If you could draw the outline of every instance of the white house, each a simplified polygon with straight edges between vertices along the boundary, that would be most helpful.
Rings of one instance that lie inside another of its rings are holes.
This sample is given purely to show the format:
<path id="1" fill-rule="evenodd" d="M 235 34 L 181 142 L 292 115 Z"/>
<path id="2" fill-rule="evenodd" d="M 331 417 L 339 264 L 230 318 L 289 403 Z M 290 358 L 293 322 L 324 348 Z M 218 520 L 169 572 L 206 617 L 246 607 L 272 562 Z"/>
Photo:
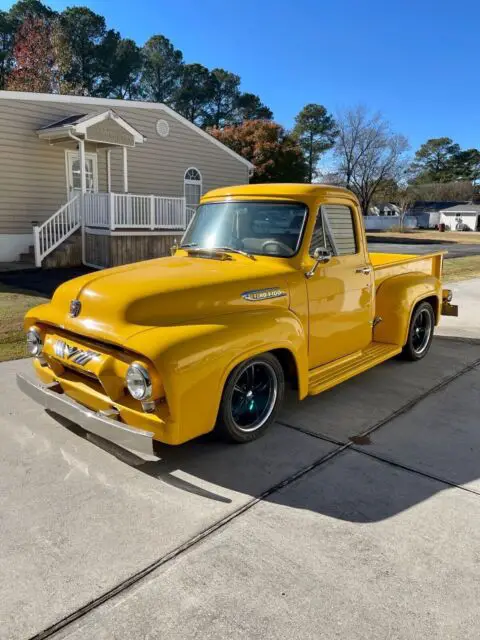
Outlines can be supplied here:
<path id="1" fill-rule="evenodd" d="M 401 213 L 401 209 L 396 205 L 392 203 L 379 203 L 371 207 L 370 206 L 369 215 L 380 216 L 399 216 Z"/>
<path id="2" fill-rule="evenodd" d="M 165 105 L 154 103 L 73 96 L 0 91 L 0 262 L 35 260 L 36 266 L 45 266 L 45 260 L 60 258 L 71 242 L 81 244 L 84 264 L 108 266 L 165 254 L 183 232 L 203 193 L 213 188 L 248 182 L 254 165 Z"/>
<path id="3" fill-rule="evenodd" d="M 445 224 L 452 230 L 463 230 L 480 231 L 480 205 L 476 204 L 460 204 L 440 211 L 440 222 Z"/>

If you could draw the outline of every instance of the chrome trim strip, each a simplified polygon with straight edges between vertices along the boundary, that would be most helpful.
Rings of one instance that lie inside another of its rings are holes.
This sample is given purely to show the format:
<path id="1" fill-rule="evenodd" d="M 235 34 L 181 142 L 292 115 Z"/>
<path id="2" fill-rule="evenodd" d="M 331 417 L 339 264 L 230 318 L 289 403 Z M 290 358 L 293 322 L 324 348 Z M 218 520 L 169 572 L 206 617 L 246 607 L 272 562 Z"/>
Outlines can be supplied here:
<path id="1" fill-rule="evenodd" d="M 153 432 L 129 427 L 115 420 L 105 417 L 100 414 L 81 405 L 64 394 L 60 394 L 21 374 L 17 374 L 17 384 L 21 391 L 45 408 L 77 424 L 87 431 L 112 442 L 122 447 L 150 455 L 155 455 L 153 449 Z"/>

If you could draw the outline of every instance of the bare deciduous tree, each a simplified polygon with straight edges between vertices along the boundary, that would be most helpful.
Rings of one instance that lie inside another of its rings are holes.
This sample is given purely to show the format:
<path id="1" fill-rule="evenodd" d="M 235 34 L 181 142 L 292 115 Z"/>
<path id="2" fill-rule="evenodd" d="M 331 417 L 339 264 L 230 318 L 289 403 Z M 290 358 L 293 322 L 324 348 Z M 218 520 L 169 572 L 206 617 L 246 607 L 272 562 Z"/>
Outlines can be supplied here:
<path id="1" fill-rule="evenodd" d="M 400 180 L 406 166 L 404 156 L 409 144 L 405 137 L 391 131 L 389 123 L 384 120 L 380 114 L 370 115 L 364 107 L 360 106 L 337 115 L 338 137 L 334 149 L 336 161 L 336 182 L 345 186 L 353 191 L 358 197 L 363 213 L 367 214 L 373 197 L 379 186 L 387 180 Z"/>

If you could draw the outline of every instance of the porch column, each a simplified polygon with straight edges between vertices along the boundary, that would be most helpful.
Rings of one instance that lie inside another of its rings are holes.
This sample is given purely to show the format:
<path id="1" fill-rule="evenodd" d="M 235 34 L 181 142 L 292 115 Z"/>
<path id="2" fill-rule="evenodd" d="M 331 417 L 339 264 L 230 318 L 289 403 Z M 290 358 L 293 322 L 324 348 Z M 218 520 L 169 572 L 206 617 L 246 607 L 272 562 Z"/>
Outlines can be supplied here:
<path id="1" fill-rule="evenodd" d="M 107 177 L 107 192 L 110 193 L 111 191 L 111 149 L 107 149 L 106 154 Z"/>
<path id="2" fill-rule="evenodd" d="M 123 175 L 124 189 L 124 193 L 128 193 L 128 168 L 127 151 L 127 147 L 123 147 Z"/>
<path id="3" fill-rule="evenodd" d="M 83 139 L 80 138 L 78 151 L 79 151 L 80 176 L 81 180 L 81 194 L 85 194 L 87 189 L 86 186 L 85 158 L 85 143 Z"/>

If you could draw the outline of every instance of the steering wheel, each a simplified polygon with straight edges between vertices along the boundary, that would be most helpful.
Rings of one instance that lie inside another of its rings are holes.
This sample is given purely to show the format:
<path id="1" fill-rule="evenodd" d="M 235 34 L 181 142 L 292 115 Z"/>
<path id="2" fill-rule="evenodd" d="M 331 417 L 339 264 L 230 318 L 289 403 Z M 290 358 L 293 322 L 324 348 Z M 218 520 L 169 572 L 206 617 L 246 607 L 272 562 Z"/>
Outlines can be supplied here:
<path id="1" fill-rule="evenodd" d="M 263 253 L 268 253 L 265 248 L 269 245 L 272 244 L 278 247 L 284 255 L 292 255 L 294 252 L 291 247 L 277 240 L 272 239 L 270 240 L 266 240 L 262 245 L 261 249 Z M 278 255 L 278 251 L 273 254 L 274 255 Z"/>

